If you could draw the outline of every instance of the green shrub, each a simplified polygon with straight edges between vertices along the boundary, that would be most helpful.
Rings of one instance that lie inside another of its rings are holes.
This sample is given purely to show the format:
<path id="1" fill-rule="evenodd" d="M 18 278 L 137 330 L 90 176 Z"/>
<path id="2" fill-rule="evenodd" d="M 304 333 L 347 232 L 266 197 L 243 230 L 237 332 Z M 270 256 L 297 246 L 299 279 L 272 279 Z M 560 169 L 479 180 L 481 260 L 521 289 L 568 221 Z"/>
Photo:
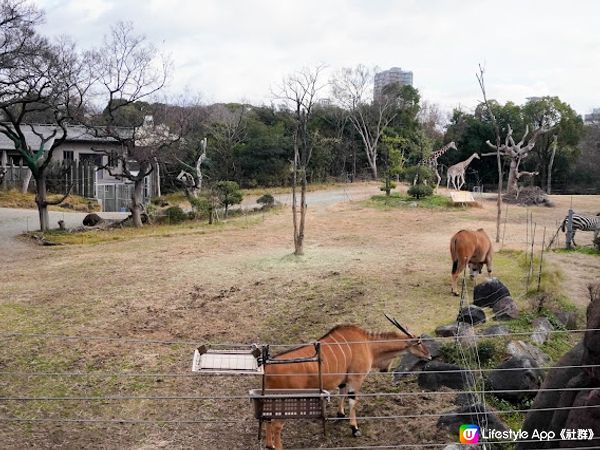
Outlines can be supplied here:
<path id="1" fill-rule="evenodd" d="M 274 205 L 275 201 L 275 200 L 272 194 L 267 193 L 258 198 L 256 202 L 261 205 L 266 209 L 270 208 Z"/>
<path id="2" fill-rule="evenodd" d="M 433 193 L 433 189 L 430 185 L 418 184 L 410 187 L 407 192 L 412 197 L 418 199 L 431 196 Z"/>
<path id="3" fill-rule="evenodd" d="M 178 206 L 173 206 L 166 209 L 165 212 L 166 220 L 170 223 L 175 224 L 180 223 L 184 221 L 188 218 L 187 214 Z"/>

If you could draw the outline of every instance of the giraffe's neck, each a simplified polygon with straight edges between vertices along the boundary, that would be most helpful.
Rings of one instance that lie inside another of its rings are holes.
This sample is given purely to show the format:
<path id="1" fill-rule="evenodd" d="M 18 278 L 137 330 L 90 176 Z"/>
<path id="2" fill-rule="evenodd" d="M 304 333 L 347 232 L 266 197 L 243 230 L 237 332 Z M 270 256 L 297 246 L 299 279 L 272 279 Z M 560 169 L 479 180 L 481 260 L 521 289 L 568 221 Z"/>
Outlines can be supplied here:
<path id="1" fill-rule="evenodd" d="M 438 158 L 448 151 L 452 144 L 452 142 L 450 142 L 437 151 L 434 152 L 428 160 L 431 163 L 436 163 Z"/>

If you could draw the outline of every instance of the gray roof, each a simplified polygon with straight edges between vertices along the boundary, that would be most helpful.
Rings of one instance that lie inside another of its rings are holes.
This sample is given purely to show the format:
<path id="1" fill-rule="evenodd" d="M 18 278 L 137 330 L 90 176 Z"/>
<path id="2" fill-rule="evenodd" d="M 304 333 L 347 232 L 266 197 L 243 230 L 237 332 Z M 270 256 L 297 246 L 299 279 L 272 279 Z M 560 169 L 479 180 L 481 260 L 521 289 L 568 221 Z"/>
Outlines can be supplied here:
<path id="1" fill-rule="evenodd" d="M 67 126 L 67 142 L 77 142 L 116 143 L 115 139 L 111 137 L 97 136 L 91 128 L 79 125 Z M 49 125 L 30 124 L 32 125 L 23 125 L 22 129 L 28 144 L 33 149 L 39 148 L 41 140 L 37 133 L 45 137 L 49 137 L 57 127 Z M 14 144 L 5 134 L 0 132 L 0 149 L 11 150 L 15 148 Z M 119 134 L 125 136 L 131 133 L 130 129 L 123 128 L 118 130 Z M 57 133 L 58 137 L 62 134 L 60 130 Z M 99 134 L 101 134 L 101 129 L 98 128 Z"/>

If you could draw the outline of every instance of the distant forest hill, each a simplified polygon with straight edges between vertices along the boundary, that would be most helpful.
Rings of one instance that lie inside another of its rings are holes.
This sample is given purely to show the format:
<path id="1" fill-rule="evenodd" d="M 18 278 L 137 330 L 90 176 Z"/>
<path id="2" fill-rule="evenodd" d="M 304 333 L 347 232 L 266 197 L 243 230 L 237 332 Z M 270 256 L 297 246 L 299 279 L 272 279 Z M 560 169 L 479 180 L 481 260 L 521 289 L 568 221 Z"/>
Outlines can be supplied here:
<path id="1" fill-rule="evenodd" d="M 200 140 L 206 136 L 208 142 L 207 155 L 203 168 L 207 183 L 223 180 L 235 181 L 242 187 L 288 186 L 290 182 L 294 124 L 292 111 L 276 105 L 264 106 L 230 103 L 186 107 L 196 119 L 183 145 L 179 147 L 177 157 L 164 160 L 163 183 L 167 190 L 181 189 L 174 176 L 182 169 L 178 161 L 191 160 Z M 520 140 L 528 127 L 530 131 L 543 126 L 550 130 L 539 135 L 531 152 L 521 163 L 520 170 L 539 173 L 535 177 L 523 180 L 523 185 L 537 185 L 546 191 L 550 172 L 552 193 L 600 193 L 600 124 L 585 124 L 571 107 L 556 97 L 542 97 L 520 105 L 509 102 L 502 104 L 492 101 L 492 107 L 504 137 L 510 125 L 515 142 Z M 418 90 L 403 85 L 394 106 L 396 110 L 378 140 L 377 166 L 384 169 L 391 145 L 400 151 L 404 168 L 414 166 L 450 141 L 455 141 L 458 150 L 451 149 L 438 159 L 442 175 L 449 166 L 466 159 L 474 153 L 487 154 L 494 151 L 485 142 L 494 140 L 494 131 L 483 104 L 470 113 L 455 109 L 450 118 L 444 116 L 436 106 L 421 101 Z M 333 181 L 349 182 L 373 178 L 373 171 L 368 160 L 363 137 L 352 121 L 347 109 L 324 102 L 315 104 L 309 128 L 314 147 L 307 172 L 309 183 Z M 181 107 L 139 102 L 120 109 L 119 124 L 132 127 L 142 122 L 145 114 L 152 113 L 157 122 L 173 126 L 172 118 L 182 115 L 173 113 Z M 481 185 L 492 190 L 497 184 L 497 164 L 495 156 L 488 156 L 473 160 L 466 174 L 467 187 Z M 362 105 L 367 121 L 377 119 L 377 104 Z M 504 175 L 508 173 L 509 160 L 504 160 Z"/>

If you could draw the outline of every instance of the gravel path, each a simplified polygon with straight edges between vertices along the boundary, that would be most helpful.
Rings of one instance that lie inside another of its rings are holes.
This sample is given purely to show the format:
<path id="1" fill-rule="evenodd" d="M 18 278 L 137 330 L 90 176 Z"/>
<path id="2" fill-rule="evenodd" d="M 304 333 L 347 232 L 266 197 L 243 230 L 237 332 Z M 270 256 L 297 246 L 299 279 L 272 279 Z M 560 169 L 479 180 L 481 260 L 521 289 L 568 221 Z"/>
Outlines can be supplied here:
<path id="1" fill-rule="evenodd" d="M 16 238 L 21 233 L 38 229 L 39 223 L 37 210 L 26 209 L 0 208 L 0 264 L 11 261 L 17 258 L 28 256 L 32 247 Z M 319 205 L 324 206 L 340 202 L 365 199 L 379 193 L 377 183 L 355 183 L 343 188 L 335 188 L 328 190 L 316 191 L 307 193 L 307 204 L 312 205 Z M 49 211 L 50 227 L 56 227 L 59 220 L 64 220 L 67 227 L 73 227 L 81 225 L 83 219 L 88 213 L 74 212 L 65 212 Z M 287 205 L 291 204 L 291 193 L 273 195 L 277 201 Z M 127 213 L 99 213 L 100 217 L 114 219 L 122 219 L 126 217 Z M 251 208 L 257 206 L 256 202 L 257 196 L 248 196 L 243 203 L 243 208 Z"/>

